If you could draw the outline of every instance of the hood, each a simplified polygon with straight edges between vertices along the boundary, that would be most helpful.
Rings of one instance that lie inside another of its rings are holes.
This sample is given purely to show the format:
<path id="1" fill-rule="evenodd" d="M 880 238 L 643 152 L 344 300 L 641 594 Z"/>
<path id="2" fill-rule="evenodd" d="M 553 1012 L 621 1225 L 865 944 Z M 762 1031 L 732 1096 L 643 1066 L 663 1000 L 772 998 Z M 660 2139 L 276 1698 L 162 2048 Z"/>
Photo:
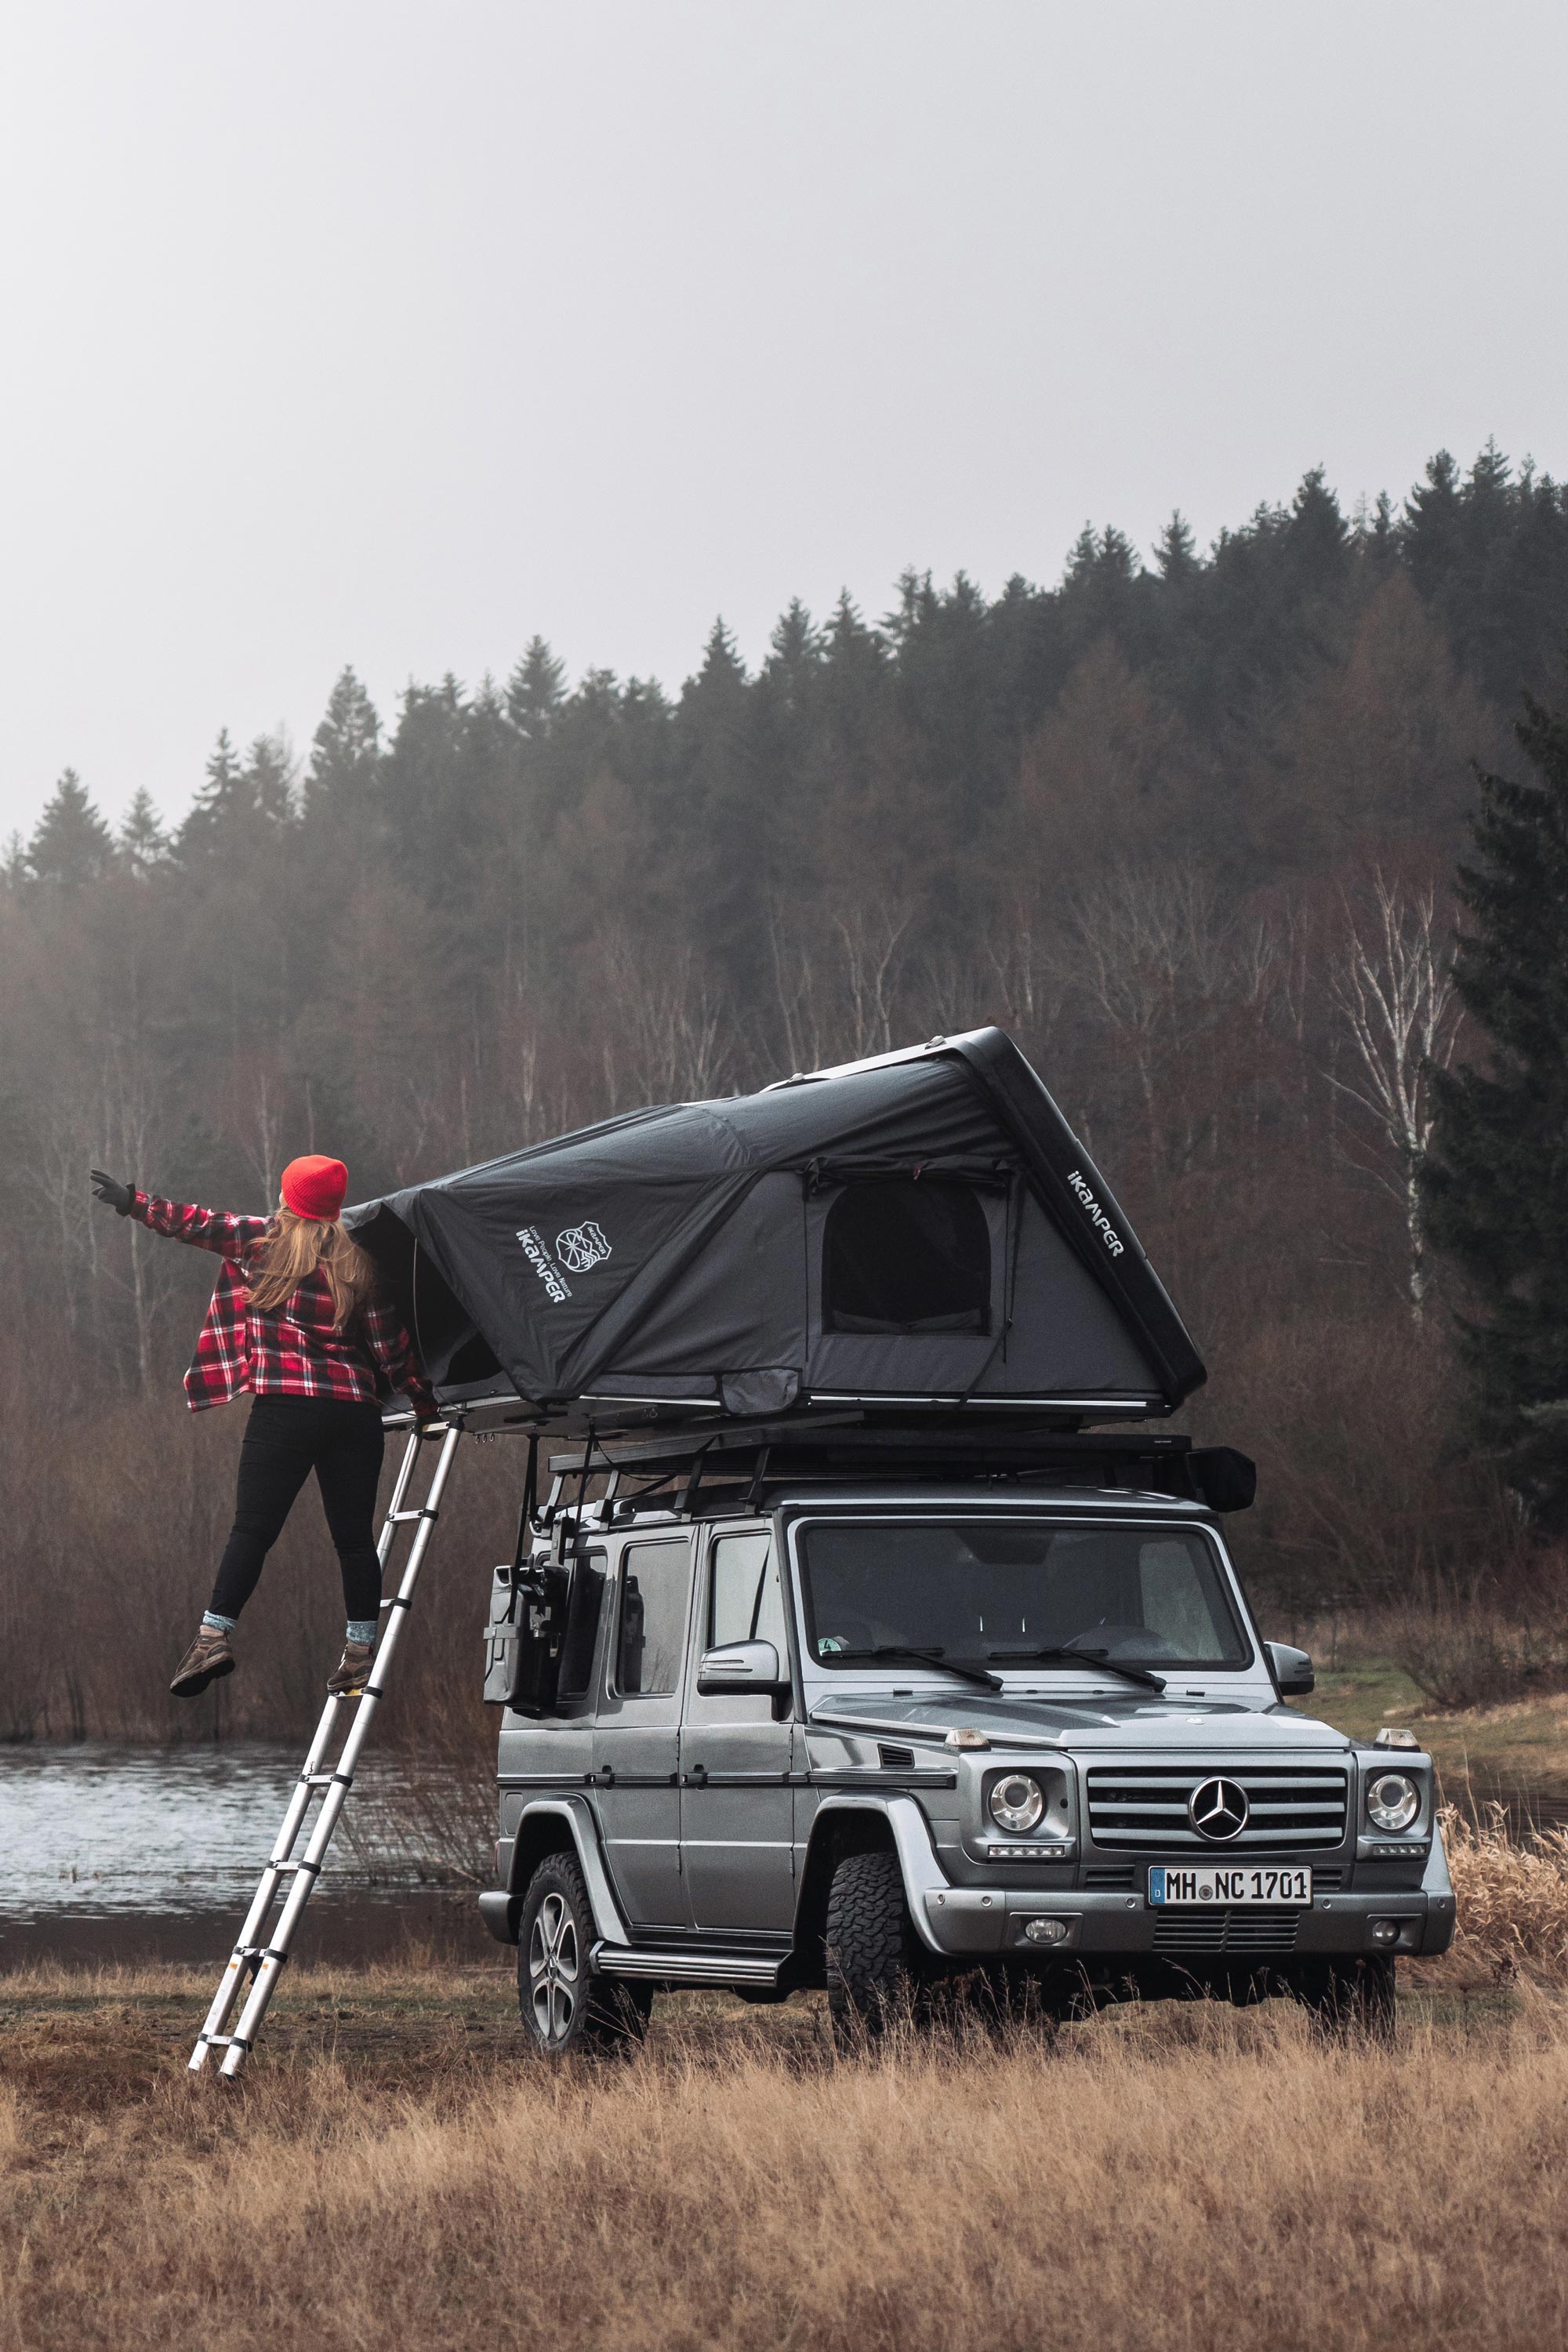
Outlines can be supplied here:
<path id="1" fill-rule="evenodd" d="M 900 1698 L 881 1691 L 849 1688 L 817 1700 L 809 1719 L 811 1727 L 873 1733 L 896 1730 L 943 1737 L 952 1728 L 969 1727 L 984 1732 L 998 1746 L 1047 1746 L 1081 1750 L 1203 1750 L 1209 1754 L 1271 1749 L 1348 1749 L 1351 1741 L 1328 1725 L 1277 1704 L 1263 1709 L 1227 1701 L 1160 1698 L 1152 1695 L 1056 1700 L 975 1691 Z"/>

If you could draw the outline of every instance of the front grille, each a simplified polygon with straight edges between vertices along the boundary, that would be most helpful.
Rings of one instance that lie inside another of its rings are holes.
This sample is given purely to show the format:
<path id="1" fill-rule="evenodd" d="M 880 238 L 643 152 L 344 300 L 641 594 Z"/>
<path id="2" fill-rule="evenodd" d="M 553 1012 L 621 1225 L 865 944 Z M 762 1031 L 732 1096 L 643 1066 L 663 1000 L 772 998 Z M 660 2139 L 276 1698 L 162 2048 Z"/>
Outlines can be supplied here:
<path id="1" fill-rule="evenodd" d="M 1260 1850 L 1289 1853 L 1331 1850 L 1342 1844 L 1346 1832 L 1347 1780 L 1341 1767 L 1270 1766 L 1207 1766 L 1092 1767 L 1088 1775 L 1089 1825 L 1093 1843 L 1102 1850 L 1159 1853 L 1196 1851 L 1214 1854 Z M 1188 1804 L 1199 1783 L 1218 1775 L 1240 1784 L 1248 1801 L 1248 1822 L 1237 1837 L 1220 1843 L 1206 1840 L 1191 1825 Z"/>
<path id="2" fill-rule="evenodd" d="M 1128 1864 L 1088 1867 L 1082 1873 L 1082 1883 L 1086 1888 L 1130 1888 L 1133 1885 L 1135 1874 L 1134 1865 Z"/>
<path id="3" fill-rule="evenodd" d="M 1187 1954 L 1288 1952 L 1295 1948 L 1300 1915 L 1295 1909 L 1250 1908 L 1197 1912 L 1161 1910 L 1154 1923 L 1153 1948 L 1156 1951 L 1182 1952 Z"/>

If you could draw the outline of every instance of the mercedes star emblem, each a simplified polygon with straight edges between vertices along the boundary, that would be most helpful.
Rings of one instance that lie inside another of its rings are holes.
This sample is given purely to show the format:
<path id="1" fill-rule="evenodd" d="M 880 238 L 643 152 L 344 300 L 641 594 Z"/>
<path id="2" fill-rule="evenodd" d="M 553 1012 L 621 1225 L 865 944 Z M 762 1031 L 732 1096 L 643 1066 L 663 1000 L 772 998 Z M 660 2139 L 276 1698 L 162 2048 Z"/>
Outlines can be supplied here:
<path id="1" fill-rule="evenodd" d="M 1234 1780 L 1215 1776 L 1201 1782 L 1194 1791 L 1188 1805 L 1189 1817 L 1195 1831 L 1208 1841 L 1222 1842 L 1233 1839 L 1246 1827 L 1249 1815 L 1248 1801 L 1243 1789 Z"/>

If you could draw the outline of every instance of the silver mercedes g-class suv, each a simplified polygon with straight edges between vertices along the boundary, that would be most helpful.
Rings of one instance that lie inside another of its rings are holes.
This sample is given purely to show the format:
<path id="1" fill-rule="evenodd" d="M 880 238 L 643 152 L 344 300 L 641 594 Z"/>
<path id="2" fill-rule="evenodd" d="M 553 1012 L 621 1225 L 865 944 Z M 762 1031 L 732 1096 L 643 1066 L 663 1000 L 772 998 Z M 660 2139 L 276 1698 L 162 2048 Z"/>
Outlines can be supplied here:
<path id="1" fill-rule="evenodd" d="M 1259 1637 L 1214 1509 L 1168 1494 L 1029 1477 L 765 1478 L 765 1454 L 748 1491 L 584 1502 L 547 1513 L 548 1540 L 496 1575 L 487 1648 L 487 1696 L 500 1702 L 499 1878 L 480 1906 L 494 1936 L 517 1946 L 521 2021 L 550 2056 L 637 2037 L 658 1989 L 719 1986 L 759 2002 L 824 1986 L 840 2035 L 872 2030 L 945 1980 L 1002 1999 L 1017 1990 L 1058 2016 L 1130 1993 L 1292 1994 L 1329 2021 L 1392 2030 L 1395 1957 L 1442 1952 L 1454 1933 L 1454 1900 L 1435 1809 L 1433 1763 L 1406 1733 L 1360 1743 L 1283 1703 L 1313 1687 L 1306 1655 Z"/>

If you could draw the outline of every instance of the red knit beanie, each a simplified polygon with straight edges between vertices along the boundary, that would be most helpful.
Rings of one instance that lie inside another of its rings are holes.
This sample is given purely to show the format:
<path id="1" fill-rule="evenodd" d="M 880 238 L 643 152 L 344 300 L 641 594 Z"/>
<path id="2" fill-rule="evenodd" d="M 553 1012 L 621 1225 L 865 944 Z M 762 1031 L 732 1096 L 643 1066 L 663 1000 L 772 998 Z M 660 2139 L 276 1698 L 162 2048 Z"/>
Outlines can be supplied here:
<path id="1" fill-rule="evenodd" d="M 346 1193 L 349 1177 L 345 1165 L 338 1160 L 313 1153 L 292 1160 L 282 1171 L 280 1188 L 284 1205 L 300 1217 L 331 1222 L 339 1216 Z"/>

